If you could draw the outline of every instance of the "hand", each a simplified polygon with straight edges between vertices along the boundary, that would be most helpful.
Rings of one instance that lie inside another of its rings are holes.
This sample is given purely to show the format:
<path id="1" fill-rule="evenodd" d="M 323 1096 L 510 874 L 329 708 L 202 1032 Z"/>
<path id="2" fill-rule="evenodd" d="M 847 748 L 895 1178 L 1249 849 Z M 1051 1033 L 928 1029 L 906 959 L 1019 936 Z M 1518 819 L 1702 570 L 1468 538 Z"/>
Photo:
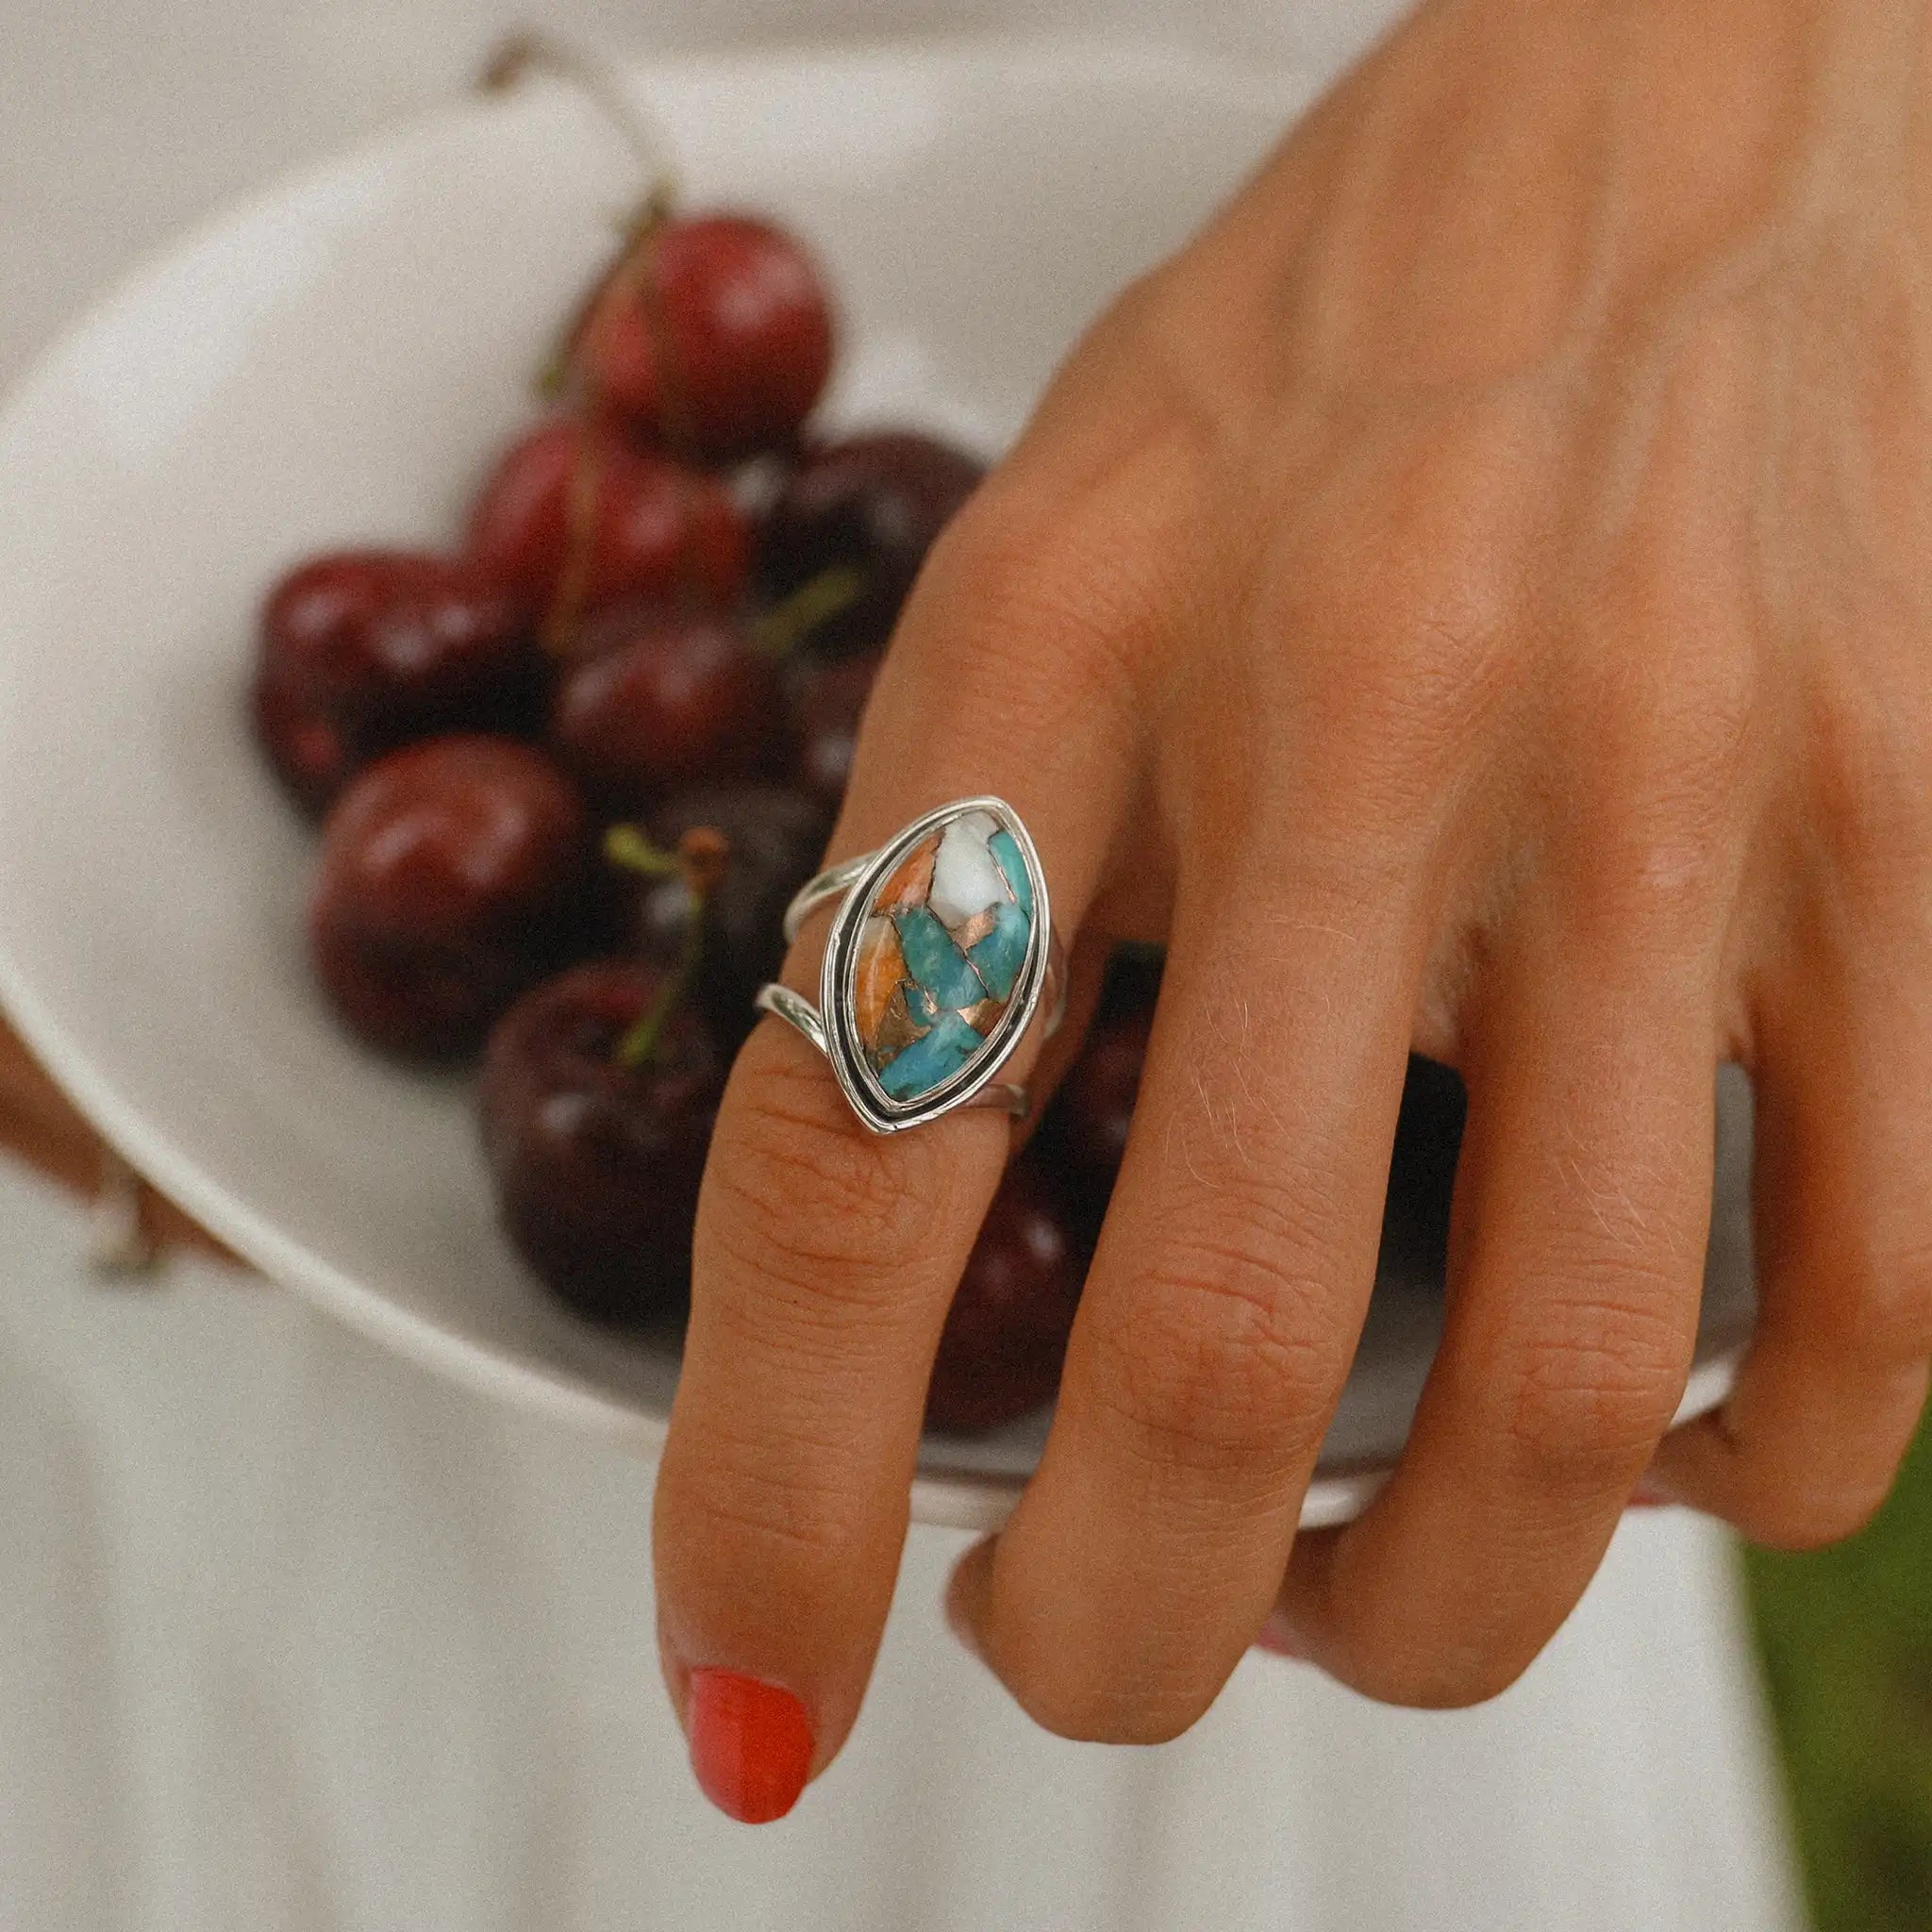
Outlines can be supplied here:
<path id="1" fill-rule="evenodd" d="M 76 1191 L 95 1196 L 107 1174 L 107 1153 L 97 1135 L 32 1058 L 10 1028 L 0 1021 L 0 1149 Z M 139 1234 L 152 1248 L 187 1247 L 225 1261 L 235 1257 L 164 1198 L 142 1186 L 138 1202 Z"/>
<path id="2" fill-rule="evenodd" d="M 1085 1295 L 1047 1451 L 1008 1530 L 963 1564 L 954 1606 L 986 1659 L 1040 1722 L 1072 1738 L 1157 1741 L 1198 1718 L 1268 1619 L 1344 1683 L 1403 1704 L 1460 1705 L 1507 1686 L 1576 1603 L 1641 1476 L 1775 1543 L 1810 1545 L 1849 1532 L 1881 1499 L 1924 1400 L 1932 1336 L 1932 279 L 1920 8 L 1885 0 L 1473 0 L 1426 8 L 1323 105 L 1199 241 L 1124 296 L 1066 366 L 1021 444 L 941 545 L 912 600 L 868 721 L 837 853 L 866 848 L 946 797 L 1001 792 L 1033 828 L 1065 931 L 1167 938 L 1172 951 L 1132 1143 Z M 969 1114 L 883 1142 L 863 1133 L 808 1047 L 767 1023 L 735 1070 L 700 1209 L 694 1316 L 658 1498 L 660 1638 L 681 1707 L 695 1667 L 760 1678 L 798 1698 L 822 1768 L 853 1723 L 894 1581 L 929 1356 L 1008 1141 L 997 1119 Z M 1457 1191 L 1446 1336 L 1399 1471 L 1363 1519 L 1341 1534 L 1295 1540 L 1296 1512 L 1363 1320 L 1407 1051 L 1460 1068 L 1472 1103 Z M 1714 1066 L 1746 1065 L 1757 1089 L 1762 1329 L 1724 1415 L 1664 1439 L 1690 1362 L 1710 1203 Z M 822 927 L 790 968 L 808 987 Z"/>

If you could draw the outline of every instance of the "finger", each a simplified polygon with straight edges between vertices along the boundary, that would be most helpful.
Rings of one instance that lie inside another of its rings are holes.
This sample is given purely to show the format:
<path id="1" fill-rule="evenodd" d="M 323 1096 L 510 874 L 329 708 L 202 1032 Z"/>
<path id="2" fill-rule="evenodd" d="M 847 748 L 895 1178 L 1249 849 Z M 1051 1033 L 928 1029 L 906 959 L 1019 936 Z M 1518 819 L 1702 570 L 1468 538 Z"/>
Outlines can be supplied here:
<path id="1" fill-rule="evenodd" d="M 961 1577 L 962 1603 L 983 1654 L 1036 1719 L 1067 1736 L 1135 1742 L 1171 1738 L 1201 1715 L 1251 1641 L 1278 1584 L 1316 1453 L 1348 1368 L 1374 1274 L 1380 1211 L 1427 921 L 1419 911 L 1422 854 L 1408 850 L 1382 864 L 1355 813 L 1346 846 L 1304 832 L 1310 820 L 1288 809 L 1243 845 L 1191 839 L 1178 889 L 1175 927 L 1127 1155 L 1077 1320 L 1044 1458 L 1000 1542 Z"/>
<path id="2" fill-rule="evenodd" d="M 1687 959 L 1618 944 L 1566 921 L 1523 936 L 1492 971 L 1465 1041 L 1470 1108 L 1456 1185 L 1445 1331 L 1397 1472 L 1360 1519 L 1336 1537 L 1296 1546 L 1281 1610 L 1303 1649 L 1345 1683 L 1388 1702 L 1434 1707 L 1472 1704 L 1512 1683 L 1569 1614 L 1596 1569 L 1627 1500 L 1679 1402 L 1694 1346 L 1710 1201 L 1714 1124 L 1713 946 Z"/>
<path id="3" fill-rule="evenodd" d="M 1760 1310 L 1757 1330 L 1733 1393 L 1720 1411 L 1674 1433 L 1663 1444 L 1650 1480 L 1659 1491 L 1727 1519 L 1754 1540 L 1785 1548 L 1816 1548 L 1858 1529 L 1886 1496 L 1924 1407 L 1932 1345 L 1932 1146 L 1925 1124 L 1925 1096 L 1932 1074 L 1932 1024 L 1920 995 L 1928 969 L 1867 935 L 1825 966 L 1815 950 L 1806 953 L 1804 983 L 1781 986 L 1757 1032 L 1754 1211 Z"/>
<path id="4" fill-rule="evenodd" d="M 960 1113 L 910 1132 L 875 1138 L 851 1113 L 824 1060 L 789 1028 L 766 1023 L 740 1055 L 720 1115 L 697 1223 L 691 1323 L 658 1486 L 655 1526 L 660 1631 L 668 1681 L 692 1733 L 693 1758 L 714 1798 L 743 1814 L 729 1769 L 750 1747 L 717 1748 L 711 1734 L 776 1729 L 788 1753 L 808 1733 L 805 1770 L 827 1763 L 853 1722 L 875 1650 L 900 1553 L 928 1374 L 944 1314 L 1010 1145 L 1008 1123 L 992 1111 Z M 861 736 L 849 801 L 833 843 L 839 855 L 875 846 L 921 812 L 952 797 L 993 791 L 1016 806 L 1036 840 L 1062 932 L 1075 927 L 1104 872 L 1128 780 L 1135 713 L 1121 666 L 1154 608 L 1139 546 L 1115 556 L 1119 518 L 1015 508 L 1010 492 L 981 499 L 937 550 L 891 652 Z M 787 973 L 802 988 L 819 957 L 823 931 L 805 934 Z M 777 1688 L 778 1703 L 740 1697 L 742 1680 Z"/>

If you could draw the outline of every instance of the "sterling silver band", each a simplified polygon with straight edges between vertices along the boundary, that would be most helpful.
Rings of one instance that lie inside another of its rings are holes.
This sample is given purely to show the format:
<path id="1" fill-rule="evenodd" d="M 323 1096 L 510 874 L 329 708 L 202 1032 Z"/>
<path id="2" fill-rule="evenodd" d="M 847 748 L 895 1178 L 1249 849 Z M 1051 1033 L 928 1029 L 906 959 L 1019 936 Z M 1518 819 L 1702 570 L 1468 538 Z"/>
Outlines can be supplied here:
<path id="1" fill-rule="evenodd" d="M 967 1107 L 994 1107 L 1017 1118 L 1029 1110 L 1025 1089 L 992 1077 L 1038 1020 L 1050 1036 L 1065 1014 L 1066 971 L 1037 853 L 1018 815 L 1001 800 L 988 797 L 958 801 L 921 817 L 880 849 L 835 865 L 808 883 L 792 899 L 783 923 L 789 942 L 819 909 L 837 904 L 822 966 L 819 1003 L 783 985 L 768 984 L 756 996 L 757 1007 L 791 1025 L 827 1058 L 850 1105 L 872 1131 L 892 1133 Z"/>

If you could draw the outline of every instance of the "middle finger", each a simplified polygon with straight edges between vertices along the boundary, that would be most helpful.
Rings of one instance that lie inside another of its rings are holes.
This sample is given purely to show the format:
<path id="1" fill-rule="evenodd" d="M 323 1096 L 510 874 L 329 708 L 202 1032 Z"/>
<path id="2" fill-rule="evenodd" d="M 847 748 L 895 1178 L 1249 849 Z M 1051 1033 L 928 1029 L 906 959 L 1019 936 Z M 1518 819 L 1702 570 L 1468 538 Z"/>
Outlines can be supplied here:
<path id="1" fill-rule="evenodd" d="M 1283 1603 L 1296 1645 L 1358 1690 L 1401 1704 L 1438 1706 L 1474 1703 L 1511 1683 L 1574 1607 L 1682 1394 L 1694 1345 L 1713 1183 L 1716 939 L 1711 930 L 1633 942 L 1626 907 L 1594 926 L 1572 907 L 1536 919 L 1497 958 L 1464 1039 L 1471 1104 L 1456 1186 L 1445 1332 L 1396 1475 L 1357 1524 L 1297 1546 Z"/>
<path id="2" fill-rule="evenodd" d="M 1219 868 L 1194 862 L 1180 879 L 1173 943 L 1130 1145 L 1073 1338 L 1053 1427 L 1041 1465 L 1000 1542 L 969 1557 L 954 1599 L 983 1653 L 1036 1719 L 1067 1736 L 1154 1742 L 1177 1734 L 1204 1711 L 1249 1644 L 1277 1588 L 1319 1446 L 1346 1374 L 1373 1281 L 1386 1177 L 1427 930 L 1423 852 L 1393 838 L 1381 858 L 1309 837 L 1264 831 Z"/>

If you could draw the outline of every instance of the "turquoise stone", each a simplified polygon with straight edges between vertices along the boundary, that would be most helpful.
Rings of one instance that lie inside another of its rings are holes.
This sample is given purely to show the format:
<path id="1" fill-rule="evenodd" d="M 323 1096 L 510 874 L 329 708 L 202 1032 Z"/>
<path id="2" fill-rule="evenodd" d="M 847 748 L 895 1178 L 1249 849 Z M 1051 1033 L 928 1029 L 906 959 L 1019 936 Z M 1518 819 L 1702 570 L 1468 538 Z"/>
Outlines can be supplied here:
<path id="1" fill-rule="evenodd" d="M 881 1087 L 893 1100 L 906 1101 L 919 1098 L 957 1074 L 986 1044 L 982 1037 L 956 1011 L 943 1014 L 928 1033 L 904 1049 L 877 1075 Z"/>
<path id="2" fill-rule="evenodd" d="M 1010 997 L 1026 955 L 1031 929 L 1030 914 L 1018 905 L 1009 903 L 997 908 L 995 929 L 972 947 L 968 957 L 990 996 L 1003 1002 Z"/>
<path id="3" fill-rule="evenodd" d="M 923 906 L 896 913 L 895 921 L 908 973 L 940 1008 L 958 1008 L 973 1006 L 986 997 L 985 988 L 966 957 L 935 915 Z"/>
<path id="4" fill-rule="evenodd" d="M 989 840 L 989 848 L 1019 907 L 1030 922 L 1034 908 L 1032 887 L 1023 855 L 1010 833 L 1001 829 Z"/>

